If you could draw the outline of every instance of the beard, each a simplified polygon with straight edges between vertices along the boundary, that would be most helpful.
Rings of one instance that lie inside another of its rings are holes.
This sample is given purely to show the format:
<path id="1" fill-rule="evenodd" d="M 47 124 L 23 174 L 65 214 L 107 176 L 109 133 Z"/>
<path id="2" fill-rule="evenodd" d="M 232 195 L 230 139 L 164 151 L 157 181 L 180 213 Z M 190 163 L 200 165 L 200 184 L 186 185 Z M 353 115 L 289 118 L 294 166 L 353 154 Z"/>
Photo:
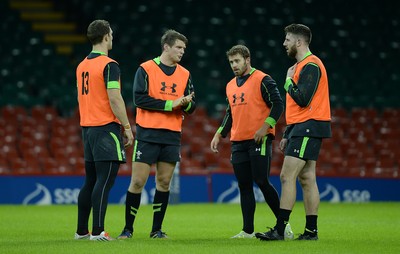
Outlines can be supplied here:
<path id="1" fill-rule="evenodd" d="M 244 64 L 243 67 L 238 70 L 237 69 L 237 73 L 235 73 L 237 77 L 239 77 L 243 76 L 247 69 L 247 64 Z"/>
<path id="2" fill-rule="evenodd" d="M 297 53 L 297 47 L 296 49 L 295 45 L 294 45 L 288 49 L 288 53 L 287 53 L 289 57 L 294 58 L 296 57 Z"/>

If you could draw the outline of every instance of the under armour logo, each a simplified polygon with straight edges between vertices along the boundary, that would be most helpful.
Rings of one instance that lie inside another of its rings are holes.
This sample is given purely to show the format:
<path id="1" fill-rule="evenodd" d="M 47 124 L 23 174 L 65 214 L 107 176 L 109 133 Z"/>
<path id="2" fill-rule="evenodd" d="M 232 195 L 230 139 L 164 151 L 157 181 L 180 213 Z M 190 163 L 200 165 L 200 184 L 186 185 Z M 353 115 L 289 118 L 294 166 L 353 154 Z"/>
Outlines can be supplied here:
<path id="1" fill-rule="evenodd" d="M 142 153 L 141 151 L 137 151 L 136 154 L 136 159 L 140 159 L 140 157 Z"/>
<path id="2" fill-rule="evenodd" d="M 235 104 L 237 99 L 238 99 L 237 95 L 235 93 L 233 96 L 233 103 Z M 241 103 L 244 102 L 244 93 L 241 93 L 240 97 L 239 98 L 241 99 Z"/>
<path id="3" fill-rule="evenodd" d="M 298 149 L 294 149 L 294 153 L 300 153 L 300 150 Z"/>
<path id="4" fill-rule="evenodd" d="M 261 148 L 256 148 L 255 151 L 258 152 L 256 151 L 260 152 L 261 150 Z"/>
<path id="5" fill-rule="evenodd" d="M 164 83 L 166 82 L 161 82 L 162 87 L 161 89 L 164 93 L 167 88 L 170 89 L 171 89 L 172 93 L 175 93 L 176 91 L 176 89 L 174 89 L 178 86 L 176 84 L 172 84 L 172 86 L 168 86 Z"/>

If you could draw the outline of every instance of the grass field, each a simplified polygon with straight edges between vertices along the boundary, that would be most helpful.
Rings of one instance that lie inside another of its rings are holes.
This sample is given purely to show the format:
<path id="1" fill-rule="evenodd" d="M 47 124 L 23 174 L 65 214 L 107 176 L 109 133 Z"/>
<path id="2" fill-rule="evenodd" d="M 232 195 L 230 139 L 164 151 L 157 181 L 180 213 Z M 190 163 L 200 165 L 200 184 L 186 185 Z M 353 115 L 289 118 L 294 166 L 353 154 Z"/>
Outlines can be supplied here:
<path id="1" fill-rule="evenodd" d="M 149 239 L 152 215 L 151 206 L 141 206 L 136 220 L 134 238 L 127 240 L 120 240 L 109 242 L 93 242 L 85 240 L 79 241 L 73 240 L 76 222 L 76 206 L 10 206 L 6 205 L 0 206 L 0 253 L 91 253 L 95 254 L 104 253 L 114 254 L 121 253 L 243 253 L 251 254 L 260 253 L 297 253 L 400 253 L 400 203 L 369 203 L 355 204 L 347 203 L 337 204 L 321 203 L 319 219 L 319 234 L 320 240 L 316 242 L 300 242 L 296 241 L 284 242 L 262 242 L 256 239 L 228 239 L 241 230 L 241 216 L 239 204 L 191 204 L 169 205 L 164 223 L 163 230 L 167 232 L 169 239 Z M 107 212 L 106 223 L 106 230 L 115 238 L 120 232 L 124 224 L 124 207 L 120 205 L 110 205 Z M 271 213 L 264 204 L 258 204 L 256 213 L 255 224 L 256 231 L 267 231 L 266 226 L 273 226 L 275 221 Z M 302 233 L 304 226 L 304 212 L 302 203 L 297 203 L 291 217 L 291 225 L 295 234 Z"/>

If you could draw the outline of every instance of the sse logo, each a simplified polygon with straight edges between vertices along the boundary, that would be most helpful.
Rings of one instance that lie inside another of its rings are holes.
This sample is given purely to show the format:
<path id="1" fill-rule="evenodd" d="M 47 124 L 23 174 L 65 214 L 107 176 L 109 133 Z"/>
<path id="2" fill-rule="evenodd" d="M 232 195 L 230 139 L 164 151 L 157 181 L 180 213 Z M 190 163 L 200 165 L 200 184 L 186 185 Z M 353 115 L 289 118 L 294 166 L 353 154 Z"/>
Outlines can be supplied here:
<path id="1" fill-rule="evenodd" d="M 345 189 L 342 193 L 338 191 L 338 189 L 334 186 L 330 184 L 326 184 L 325 190 L 321 191 L 320 194 L 320 199 L 322 200 L 326 200 L 332 203 L 347 202 L 354 202 L 358 203 L 363 202 L 370 202 L 371 195 L 369 191 L 367 190 L 349 189 Z"/>
<path id="2" fill-rule="evenodd" d="M 59 204 L 76 204 L 78 199 L 78 194 L 79 196 L 80 189 L 77 188 L 73 189 L 68 188 L 60 189 L 62 188 L 58 188 L 54 190 L 54 203 Z"/>
<path id="3" fill-rule="evenodd" d="M 36 189 L 25 197 L 22 203 L 26 205 L 27 204 L 45 205 L 56 204 L 73 204 L 77 203 L 79 193 L 81 189 L 75 188 L 74 189 L 68 188 L 56 188 L 52 194 L 47 187 L 39 183 L 36 183 Z M 53 199 L 54 196 L 54 201 Z"/>

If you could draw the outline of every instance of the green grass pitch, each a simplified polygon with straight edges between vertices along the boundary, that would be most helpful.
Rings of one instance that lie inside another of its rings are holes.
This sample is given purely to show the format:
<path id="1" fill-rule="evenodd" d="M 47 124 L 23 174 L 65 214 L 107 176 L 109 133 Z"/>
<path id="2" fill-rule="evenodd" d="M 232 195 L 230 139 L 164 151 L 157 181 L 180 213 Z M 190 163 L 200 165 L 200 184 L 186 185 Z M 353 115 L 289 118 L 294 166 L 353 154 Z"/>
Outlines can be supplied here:
<path id="1" fill-rule="evenodd" d="M 169 206 L 164 222 L 163 230 L 167 232 L 169 239 L 149 239 L 149 233 L 151 228 L 152 212 L 150 205 L 141 206 L 135 224 L 135 231 L 132 239 L 107 242 L 93 242 L 86 240 L 73 240 L 76 224 L 77 207 L 73 205 L 31 206 L 0 205 L 0 253 L 91 253 L 95 254 L 104 253 L 112 254 L 125 253 L 243 253 L 251 254 L 258 253 L 298 253 L 400 253 L 400 203 L 378 202 L 372 203 L 343 203 L 339 204 L 321 203 L 319 215 L 319 234 L 320 240 L 315 242 L 284 241 L 278 242 L 262 242 L 256 239 L 229 239 L 241 230 L 242 222 L 239 204 L 181 204 Z M 106 218 L 106 230 L 115 238 L 122 230 L 124 223 L 124 205 L 109 205 Z M 255 218 L 255 231 L 267 231 L 267 226 L 274 226 L 275 220 L 272 214 L 265 204 L 258 203 Z M 304 226 L 304 210 L 302 202 L 296 204 L 290 220 L 294 234 L 302 233 Z"/>

